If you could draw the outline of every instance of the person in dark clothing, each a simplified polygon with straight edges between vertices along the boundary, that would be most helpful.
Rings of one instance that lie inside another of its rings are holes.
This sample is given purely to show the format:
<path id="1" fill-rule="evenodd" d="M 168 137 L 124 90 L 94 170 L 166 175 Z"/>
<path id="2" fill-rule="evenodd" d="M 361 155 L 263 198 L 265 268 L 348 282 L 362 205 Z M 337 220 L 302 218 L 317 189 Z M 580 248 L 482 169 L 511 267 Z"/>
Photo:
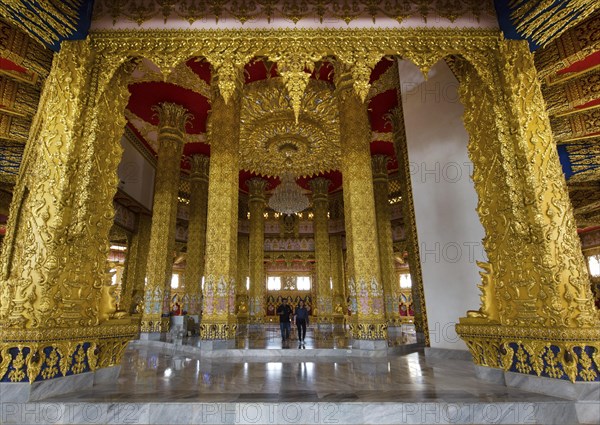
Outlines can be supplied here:
<path id="1" fill-rule="evenodd" d="M 282 338 L 283 341 L 289 340 L 291 328 L 290 321 L 291 323 L 291 317 L 293 313 L 292 308 L 287 303 L 287 298 L 282 298 L 282 304 L 278 306 L 276 312 L 280 318 L 280 326 Z"/>
<path id="2" fill-rule="evenodd" d="M 300 300 L 298 305 L 295 311 L 295 317 L 294 315 L 296 325 L 298 330 L 298 334 L 299 342 L 304 343 L 306 333 L 306 329 L 309 324 L 309 317 L 307 308 L 304 305 L 304 301 Z"/>

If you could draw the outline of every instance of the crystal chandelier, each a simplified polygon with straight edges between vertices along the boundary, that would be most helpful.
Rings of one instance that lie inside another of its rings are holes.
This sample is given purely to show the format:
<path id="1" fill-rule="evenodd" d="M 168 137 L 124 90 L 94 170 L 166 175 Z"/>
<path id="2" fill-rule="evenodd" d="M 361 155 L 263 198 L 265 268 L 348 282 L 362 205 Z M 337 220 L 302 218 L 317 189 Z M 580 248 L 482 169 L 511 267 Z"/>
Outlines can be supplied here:
<path id="1" fill-rule="evenodd" d="M 286 214 L 292 214 L 305 210 L 309 205 L 309 201 L 303 190 L 296 182 L 291 172 L 287 171 L 283 175 L 281 179 L 281 184 L 276 187 L 268 203 L 269 207 L 276 211 Z"/>

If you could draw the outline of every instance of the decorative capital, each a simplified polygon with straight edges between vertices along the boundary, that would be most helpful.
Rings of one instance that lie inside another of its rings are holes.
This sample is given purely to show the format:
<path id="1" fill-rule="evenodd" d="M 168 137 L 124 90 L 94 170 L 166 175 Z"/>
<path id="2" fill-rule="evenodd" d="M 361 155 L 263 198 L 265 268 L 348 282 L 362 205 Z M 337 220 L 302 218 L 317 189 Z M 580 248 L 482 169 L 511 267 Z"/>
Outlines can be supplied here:
<path id="1" fill-rule="evenodd" d="M 239 64 L 241 60 L 230 53 L 223 58 L 208 58 L 213 65 L 213 79 L 211 85 L 213 92 L 212 96 L 213 102 L 218 99 L 219 93 L 225 104 L 229 103 L 236 93 L 240 93 L 244 82 L 243 71 L 243 65 Z"/>
<path id="2" fill-rule="evenodd" d="M 209 166 L 210 160 L 208 156 L 200 154 L 195 154 L 188 158 L 191 166 L 190 179 L 193 181 L 201 180 L 208 181 L 209 170 Z"/>
<path id="3" fill-rule="evenodd" d="M 392 128 L 394 132 L 404 131 L 404 119 L 403 110 L 400 104 L 398 107 L 394 108 L 388 113 L 384 117 L 389 124 L 391 124 Z"/>
<path id="4" fill-rule="evenodd" d="M 158 105 L 151 108 L 159 116 L 159 131 L 163 131 L 163 129 L 175 129 L 185 134 L 185 127 L 193 116 L 185 107 L 174 103 L 163 102 Z"/>
<path id="5" fill-rule="evenodd" d="M 388 171 L 387 166 L 390 160 L 390 157 L 386 155 L 375 155 L 371 158 L 372 166 L 372 171 L 374 180 L 378 182 L 378 180 L 387 182 L 388 178 Z"/>
<path id="6" fill-rule="evenodd" d="M 353 85 L 352 73 L 349 65 L 348 65 L 338 60 L 333 62 L 334 70 L 334 82 L 336 90 L 338 96 L 341 94 L 352 93 L 350 90 L 352 89 Z"/>
<path id="7" fill-rule="evenodd" d="M 257 199 L 258 200 L 264 200 L 264 194 L 268 181 L 259 177 L 255 177 L 248 180 L 247 183 L 249 189 L 250 197 L 250 201 Z"/>
<path id="8" fill-rule="evenodd" d="M 320 201 L 322 200 L 327 201 L 329 187 L 332 182 L 326 178 L 318 177 L 309 181 L 309 185 L 313 193 L 313 201 Z"/>
<path id="9" fill-rule="evenodd" d="M 355 94 L 360 98 L 361 102 L 365 102 L 369 93 L 371 87 L 370 80 L 371 74 L 374 67 L 379 61 L 383 55 L 377 52 L 373 51 L 369 53 L 358 54 L 350 59 L 352 63 L 345 63 L 337 60 L 334 64 L 334 70 L 336 89 L 341 92 L 349 93 L 348 89 L 353 88 Z"/>

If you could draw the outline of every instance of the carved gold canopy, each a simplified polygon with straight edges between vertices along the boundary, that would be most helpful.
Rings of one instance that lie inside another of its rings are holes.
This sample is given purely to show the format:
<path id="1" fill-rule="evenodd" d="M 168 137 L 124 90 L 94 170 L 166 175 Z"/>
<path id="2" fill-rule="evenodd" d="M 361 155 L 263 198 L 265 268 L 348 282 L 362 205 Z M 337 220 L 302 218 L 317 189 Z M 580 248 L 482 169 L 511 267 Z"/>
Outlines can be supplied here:
<path id="1" fill-rule="evenodd" d="M 310 80 L 302 98 L 300 116 L 296 123 L 289 96 L 281 78 L 273 78 L 249 84 L 245 87 L 241 113 L 240 148 L 241 168 L 259 174 L 270 176 L 279 176 L 288 171 L 295 176 L 307 176 L 339 168 L 340 152 L 338 110 L 332 86 L 324 81 Z"/>

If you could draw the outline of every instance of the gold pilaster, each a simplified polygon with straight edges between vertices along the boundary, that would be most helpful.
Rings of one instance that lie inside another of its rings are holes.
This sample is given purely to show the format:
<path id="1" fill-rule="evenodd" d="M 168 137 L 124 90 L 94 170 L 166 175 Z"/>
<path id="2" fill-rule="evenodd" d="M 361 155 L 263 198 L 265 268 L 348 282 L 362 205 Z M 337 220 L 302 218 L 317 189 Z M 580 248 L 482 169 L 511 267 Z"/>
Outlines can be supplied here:
<path id="1" fill-rule="evenodd" d="M 203 293 L 203 317 L 200 326 L 200 337 L 205 340 L 225 340 L 234 338 L 236 328 L 235 313 L 235 281 L 237 270 L 238 205 L 239 185 L 239 163 L 240 93 L 237 89 L 226 101 L 222 96 L 215 93 L 208 124 L 208 139 L 215 142 L 211 144 L 211 163 L 209 175 L 209 184 L 205 276 L 205 285 Z M 234 83 L 239 84 L 241 77 L 240 69 L 231 65 L 231 71 L 235 73 Z"/>
<path id="2" fill-rule="evenodd" d="M 264 230 L 265 226 L 264 219 L 266 180 L 258 178 L 252 178 L 247 183 L 250 191 L 249 196 L 250 227 L 249 244 L 249 251 L 250 303 L 250 315 L 249 319 L 251 323 L 263 323 L 265 314 L 265 297 L 266 287 L 264 263 Z"/>
<path id="3" fill-rule="evenodd" d="M 393 127 L 393 136 L 400 177 L 399 181 L 402 198 L 401 202 L 403 222 L 405 229 L 407 244 L 408 262 L 412 285 L 412 294 L 415 329 L 419 340 L 422 334 L 425 345 L 430 346 L 429 333 L 421 264 L 413 197 L 406 136 L 403 110 L 401 100 L 389 116 Z M 399 91 L 397 98 L 401 99 Z M 399 87 L 399 80 L 396 85 Z"/>
<path id="4" fill-rule="evenodd" d="M 201 306 L 202 292 L 201 282 L 204 271 L 204 267 L 206 236 L 206 228 L 208 197 L 208 187 L 209 157 L 195 153 L 190 159 L 191 164 L 190 177 L 190 193 L 189 214 L 185 278 L 185 296 L 188 302 L 188 314 L 193 315 L 199 315 Z"/>
<path id="5" fill-rule="evenodd" d="M 98 76 L 102 71 L 101 58 L 95 55 L 88 41 L 63 42 L 61 52 L 56 54 L 32 126 L 14 191 L 1 260 L 0 293 L 0 381 L 31 382 L 90 371 L 119 363 L 128 340 L 136 337 L 138 324 L 126 315 L 116 320 L 114 299 L 106 266 L 110 230 L 114 214 L 113 199 L 117 186 L 117 168 L 122 152 L 120 141 L 125 123 L 123 112 L 128 100 L 127 67 L 119 67 L 106 87 L 98 87 Z"/>
<path id="6" fill-rule="evenodd" d="M 377 232 L 379 247 L 379 253 L 385 310 L 385 316 L 388 324 L 393 325 L 400 324 L 400 319 L 398 307 L 399 292 L 398 289 L 399 284 L 395 278 L 391 221 L 391 216 L 389 203 L 388 184 L 388 174 L 387 165 L 389 161 L 389 157 L 384 155 L 374 155 L 372 159 L 373 182 L 376 218 L 377 222 Z"/>
<path id="7" fill-rule="evenodd" d="M 329 180 L 322 178 L 316 178 L 308 182 L 312 191 L 313 209 L 314 216 L 313 220 L 315 244 L 315 257 L 316 261 L 315 268 L 317 296 L 316 311 L 312 314 L 316 314 L 318 323 L 331 323 L 333 320 L 332 316 L 333 312 L 333 304 L 332 290 L 330 282 L 331 276 L 331 268 L 329 238 L 329 224 L 328 211 L 329 207 L 328 196 L 328 189 L 331 183 Z"/>
<path id="8" fill-rule="evenodd" d="M 236 290 L 236 304 L 238 323 L 247 323 L 249 314 L 248 310 L 249 300 L 248 288 L 246 287 L 247 279 L 250 275 L 249 266 L 249 235 L 245 234 L 238 234 L 238 276 Z"/>
<path id="9" fill-rule="evenodd" d="M 381 282 L 377 237 L 370 150 L 370 128 L 367 107 L 354 90 L 352 77 L 348 71 L 340 66 L 336 70 L 336 89 L 339 102 L 340 130 L 342 145 L 342 168 L 344 200 L 344 212 L 347 240 L 348 262 L 348 285 L 352 302 L 352 313 L 355 317 L 351 321 L 352 335 L 357 340 L 387 340 L 387 326 L 384 315 L 383 294 Z"/>
<path id="10" fill-rule="evenodd" d="M 334 234 L 329 236 L 329 240 L 331 267 L 331 271 L 333 283 L 333 316 L 342 316 L 346 314 L 347 310 L 344 273 L 343 252 L 343 243 L 341 234 Z"/>
<path id="11" fill-rule="evenodd" d="M 532 56 L 526 42 L 501 41 L 497 55 L 498 67 L 497 84 L 492 88 L 482 84 L 479 75 L 461 60 L 457 70 L 462 83 L 460 94 L 466 110 L 465 125 L 470 134 L 469 153 L 474 165 L 473 181 L 479 196 L 478 212 L 486 233 L 483 243 L 490 263 L 482 264 L 482 305 L 479 311 L 470 311 L 457 327 L 457 332 L 465 340 L 478 364 L 556 378 L 566 377 L 572 380 L 598 380 L 598 365 L 594 368 L 590 358 L 597 358 L 600 351 L 600 325 L 597 311 L 594 306 L 590 286 L 563 174 L 560 165 Z"/>
<path id="12" fill-rule="evenodd" d="M 162 313 L 169 313 L 169 299 L 175 243 L 175 238 L 181 159 L 184 141 L 185 126 L 191 116 L 184 107 L 171 103 L 163 103 L 154 107 L 159 117 L 158 160 L 155 180 L 151 230 L 147 268 L 147 281 L 145 289 L 144 306 L 141 332 L 165 332 L 169 330 L 163 328 L 167 323 L 161 320 Z"/>
<path id="13" fill-rule="evenodd" d="M 138 217 L 137 229 L 131 238 L 128 248 L 126 263 L 127 271 L 125 275 L 125 280 L 121 298 L 121 309 L 130 313 L 141 313 L 143 301 L 150 240 L 151 224 L 151 217 L 141 213 Z"/>

